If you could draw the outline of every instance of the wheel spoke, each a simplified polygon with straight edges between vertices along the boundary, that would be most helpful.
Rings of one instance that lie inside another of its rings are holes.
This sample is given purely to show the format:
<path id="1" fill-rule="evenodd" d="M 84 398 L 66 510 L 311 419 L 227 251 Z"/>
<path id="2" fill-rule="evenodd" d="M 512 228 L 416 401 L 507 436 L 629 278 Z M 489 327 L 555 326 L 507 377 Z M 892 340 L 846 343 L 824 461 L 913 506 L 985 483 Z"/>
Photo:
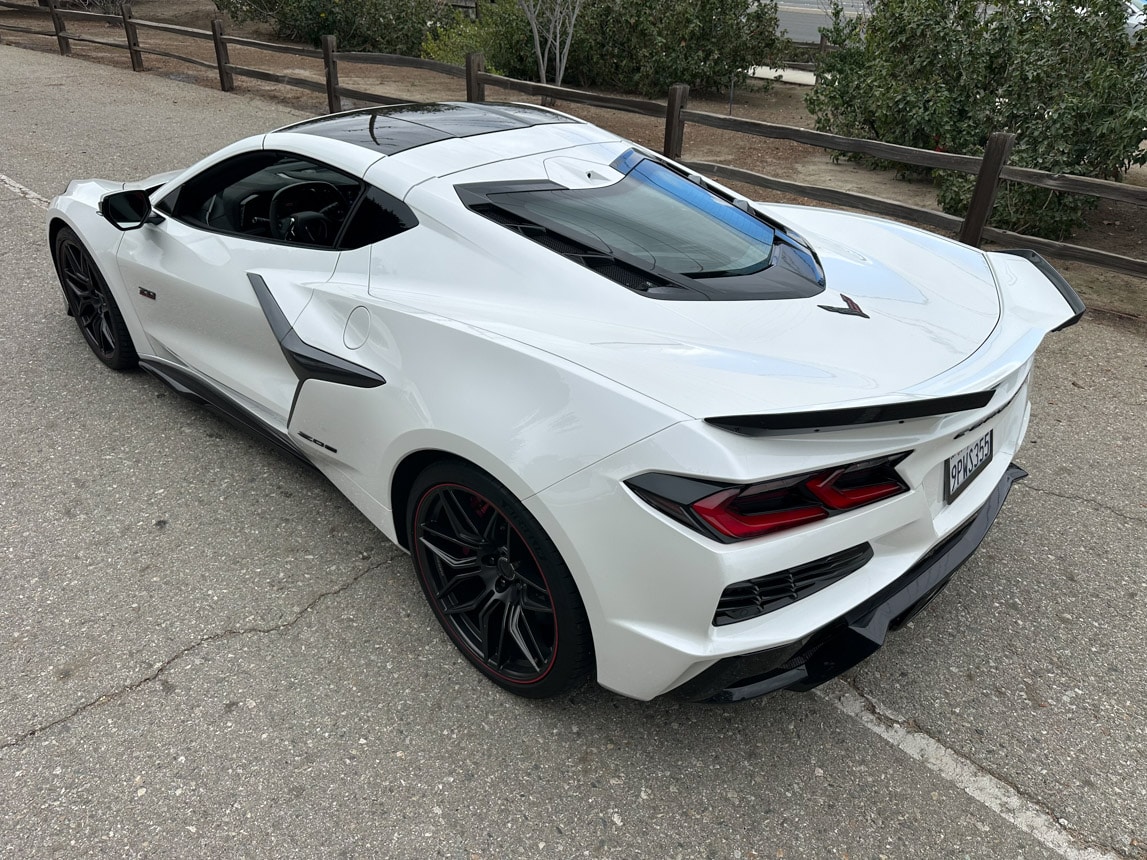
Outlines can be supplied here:
<path id="1" fill-rule="evenodd" d="M 497 637 L 497 646 L 496 653 L 491 656 L 493 664 L 500 669 L 505 666 L 507 656 L 505 653 L 506 649 L 507 637 L 509 630 L 512 608 L 503 602 L 502 611 L 500 614 L 500 627 Z"/>
<path id="2" fill-rule="evenodd" d="M 491 662 L 494 658 L 491 652 L 491 624 L 495 609 L 503 602 L 498 594 L 491 593 L 488 600 L 478 613 L 477 620 L 481 643 L 480 653 L 482 657 Z M 504 610 L 502 614 L 504 628 L 506 612 Z M 498 647 L 498 657 L 501 652 L 501 644 L 499 640 Z"/>
<path id="3" fill-rule="evenodd" d="M 542 652 L 533 633 L 525 619 L 520 606 L 513 606 L 507 614 L 510 618 L 509 631 L 512 638 L 535 672 L 540 670 L 543 657 Z"/>
<path id="4" fill-rule="evenodd" d="M 420 542 L 440 560 L 449 567 L 460 572 L 469 569 L 476 571 L 479 567 L 479 560 L 473 556 L 465 557 L 453 556 L 435 545 L 424 535 L 420 538 Z M 439 537 L 450 540 L 448 536 L 435 533 Z M 424 527 L 423 532 L 431 531 Z"/>
<path id="5" fill-rule="evenodd" d="M 522 593 L 520 597 L 520 604 L 522 608 L 530 612 L 538 614 L 553 615 L 553 607 L 548 603 L 543 603 L 536 600 L 527 594 Z"/>
<path id="6" fill-rule="evenodd" d="M 456 544 L 466 549 L 477 550 L 481 547 L 481 542 L 464 537 L 450 534 L 440 530 L 428 524 L 423 524 L 421 528 L 424 535 L 442 539 Z"/>
<path id="7" fill-rule="evenodd" d="M 91 289 L 90 282 L 73 271 L 65 270 L 64 277 L 66 284 L 77 297 L 90 295 Z"/>
<path id="8" fill-rule="evenodd" d="M 445 586 L 435 593 L 435 598 L 440 601 L 447 596 L 459 586 L 480 576 L 480 571 L 476 570 L 470 572 L 460 573 L 453 577 Z"/>
<path id="9" fill-rule="evenodd" d="M 450 490 L 443 490 L 441 494 L 443 511 L 451 526 L 459 537 L 467 536 L 476 543 L 481 540 L 481 532 L 474 523 L 469 514 L 454 492 Z"/>
<path id="10" fill-rule="evenodd" d="M 451 606 L 442 606 L 443 615 L 452 616 L 458 616 L 467 614 L 472 612 L 480 606 L 484 601 L 493 596 L 493 589 L 485 589 L 469 601 Z"/>
<path id="11" fill-rule="evenodd" d="M 510 533 L 509 524 L 491 508 L 491 513 L 482 531 L 482 540 L 488 545 L 497 545 L 497 532 L 499 524 L 505 524 L 505 531 Z"/>
<path id="12" fill-rule="evenodd" d="M 544 584 L 539 584 L 523 571 L 518 570 L 518 581 L 521 587 L 520 592 L 520 603 L 523 608 L 531 612 L 552 615 L 553 609 L 551 596 Z"/>
<path id="13" fill-rule="evenodd" d="M 92 291 L 92 280 L 91 271 L 84 259 L 84 255 L 76 245 L 69 243 L 63 247 L 60 269 L 64 286 L 67 292 L 77 304 L 90 300 Z"/>
<path id="14" fill-rule="evenodd" d="M 66 267 L 72 272 L 78 276 L 86 276 L 85 267 L 78 246 L 70 243 L 65 246 L 65 259 Z"/>
<path id="15" fill-rule="evenodd" d="M 115 341 L 113 332 L 110 325 L 107 313 L 101 315 L 99 328 L 101 348 L 106 352 L 110 353 L 114 351 L 115 347 Z"/>

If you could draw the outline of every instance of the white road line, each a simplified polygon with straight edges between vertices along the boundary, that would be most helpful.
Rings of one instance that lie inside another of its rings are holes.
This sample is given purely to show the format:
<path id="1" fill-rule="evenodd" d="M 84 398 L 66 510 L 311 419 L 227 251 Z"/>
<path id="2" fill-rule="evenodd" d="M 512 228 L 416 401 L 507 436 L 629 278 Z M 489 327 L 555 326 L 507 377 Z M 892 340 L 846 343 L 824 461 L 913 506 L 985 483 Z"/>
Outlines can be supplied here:
<path id="1" fill-rule="evenodd" d="M 931 737 L 910 727 L 905 719 L 895 716 L 869 697 L 861 695 L 840 679 L 829 682 L 815 691 L 818 696 L 913 758 L 919 761 L 1009 822 L 1032 836 L 1048 848 L 1067 860 L 1120 860 L 1120 855 L 1090 847 L 1083 847 L 1052 815 L 1019 794 L 1016 790 L 957 753 L 947 748 Z"/>
<path id="2" fill-rule="evenodd" d="M 41 208 L 47 209 L 50 204 L 49 200 L 20 184 L 3 174 L 0 174 L 0 185 L 10 190 Z"/>

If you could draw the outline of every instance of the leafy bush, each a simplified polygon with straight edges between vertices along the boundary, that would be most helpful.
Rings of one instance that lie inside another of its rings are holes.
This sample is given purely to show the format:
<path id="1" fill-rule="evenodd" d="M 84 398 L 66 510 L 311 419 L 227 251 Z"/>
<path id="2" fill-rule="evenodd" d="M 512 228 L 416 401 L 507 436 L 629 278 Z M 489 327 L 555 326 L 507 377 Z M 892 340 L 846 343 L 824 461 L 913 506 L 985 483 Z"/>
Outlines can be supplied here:
<path id="1" fill-rule="evenodd" d="M 743 85 L 748 67 L 766 64 L 781 51 L 775 0 L 615 0 L 594 0 L 583 11 L 582 39 L 570 56 L 571 76 L 580 76 L 584 83 L 660 96 L 674 83 L 688 83 L 694 90 L 716 92 L 726 89 L 732 81 Z"/>
<path id="2" fill-rule="evenodd" d="M 341 51 L 372 51 L 418 56 L 426 34 L 449 20 L 451 9 L 441 0 L 214 0 L 215 6 L 236 21 L 269 21 L 282 38 L 318 45 L 322 35 L 335 35 Z"/>
<path id="3" fill-rule="evenodd" d="M 524 14 L 513 0 L 494 2 L 490 0 L 479 0 L 477 20 L 472 20 L 457 12 L 452 21 L 431 31 L 423 42 L 422 53 L 424 57 L 459 65 L 464 64 L 466 53 L 479 52 L 484 53 L 487 70 L 492 73 L 520 79 L 536 78 L 537 68 L 529 25 Z"/>
<path id="4" fill-rule="evenodd" d="M 1147 162 L 1147 152 L 1138 148 L 1147 124 L 1147 74 L 1143 48 L 1127 37 L 1122 0 L 1093 0 L 1085 7 L 1055 0 L 997 0 L 989 6 L 970 0 L 877 0 L 867 21 L 848 21 L 834 2 L 834 23 L 825 33 L 840 50 L 826 54 L 818 69 L 818 84 L 806 99 L 820 130 L 929 149 L 980 155 L 991 131 L 1008 130 L 1017 134 L 1010 164 L 1058 172 L 1117 179 L 1128 166 Z M 1002 184 L 991 223 L 1009 229 L 1063 239 L 1083 223 L 1082 214 L 1095 200 L 1007 182 Z M 935 176 L 941 205 L 954 215 L 966 212 L 974 178 L 939 170 Z"/>
<path id="5" fill-rule="evenodd" d="M 764 64 L 777 56 L 784 41 L 777 36 L 776 0 L 587 0 L 579 15 L 565 75 L 566 85 L 591 86 L 662 96 L 673 83 L 687 83 L 698 91 L 721 91 L 733 81 L 743 84 L 749 66 Z M 435 32 L 423 46 L 426 57 L 460 63 L 467 51 L 482 51 L 489 64 L 509 76 L 535 79 L 537 71 L 528 23 L 515 1 L 480 2 L 478 22 L 458 20 L 448 29 Z"/>
<path id="6" fill-rule="evenodd" d="M 65 7 L 106 14 L 119 14 L 121 10 L 124 0 L 65 0 L 61 5 Z M 48 6 L 47 2 L 41 2 L 37 5 Z"/>

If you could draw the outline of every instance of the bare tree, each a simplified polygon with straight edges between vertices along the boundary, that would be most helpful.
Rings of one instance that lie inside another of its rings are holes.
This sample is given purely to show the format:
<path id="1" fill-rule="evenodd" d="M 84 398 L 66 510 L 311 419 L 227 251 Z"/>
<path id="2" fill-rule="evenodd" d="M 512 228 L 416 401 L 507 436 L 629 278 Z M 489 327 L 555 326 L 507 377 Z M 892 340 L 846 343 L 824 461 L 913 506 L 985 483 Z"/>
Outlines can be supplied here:
<path id="1" fill-rule="evenodd" d="M 551 55 L 554 62 L 554 84 L 561 86 L 572 40 L 576 19 L 585 0 L 516 0 L 528 19 L 532 32 L 540 82 L 546 84 Z"/>

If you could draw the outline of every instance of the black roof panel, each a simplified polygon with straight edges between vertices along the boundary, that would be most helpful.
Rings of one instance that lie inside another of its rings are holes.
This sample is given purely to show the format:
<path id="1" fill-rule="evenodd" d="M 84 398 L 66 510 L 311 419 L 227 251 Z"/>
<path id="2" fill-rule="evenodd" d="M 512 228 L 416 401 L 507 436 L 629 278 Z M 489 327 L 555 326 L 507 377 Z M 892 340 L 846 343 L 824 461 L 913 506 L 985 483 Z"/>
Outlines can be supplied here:
<path id="1" fill-rule="evenodd" d="M 434 104 L 409 104 L 367 109 L 309 120 L 285 128 L 280 131 L 314 134 L 351 143 L 389 155 L 446 139 L 461 138 L 546 124 L 580 122 L 553 112 L 522 105 L 496 105 L 465 103 L 438 103 Z"/>

